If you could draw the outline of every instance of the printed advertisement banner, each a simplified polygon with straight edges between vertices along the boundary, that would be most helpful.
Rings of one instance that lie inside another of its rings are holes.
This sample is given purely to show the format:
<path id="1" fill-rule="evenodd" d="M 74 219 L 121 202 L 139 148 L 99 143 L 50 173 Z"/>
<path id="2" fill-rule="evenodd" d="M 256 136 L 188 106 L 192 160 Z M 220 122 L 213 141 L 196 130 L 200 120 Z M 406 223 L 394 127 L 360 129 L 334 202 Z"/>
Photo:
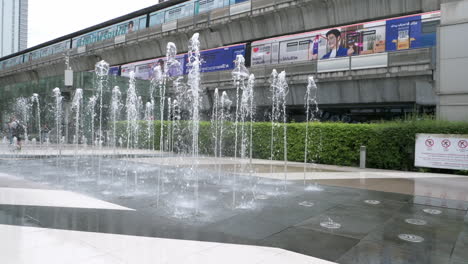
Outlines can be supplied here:
<path id="1" fill-rule="evenodd" d="M 245 43 L 233 46 L 220 48 L 210 50 L 206 50 L 201 52 L 201 57 L 202 61 L 201 70 L 203 72 L 211 72 L 216 71 L 229 70 L 234 69 L 234 63 L 237 55 L 243 55 L 245 58 L 246 47 Z M 187 63 L 186 63 L 184 71 L 187 75 L 188 71 Z M 188 62 L 187 54 L 185 61 Z"/>

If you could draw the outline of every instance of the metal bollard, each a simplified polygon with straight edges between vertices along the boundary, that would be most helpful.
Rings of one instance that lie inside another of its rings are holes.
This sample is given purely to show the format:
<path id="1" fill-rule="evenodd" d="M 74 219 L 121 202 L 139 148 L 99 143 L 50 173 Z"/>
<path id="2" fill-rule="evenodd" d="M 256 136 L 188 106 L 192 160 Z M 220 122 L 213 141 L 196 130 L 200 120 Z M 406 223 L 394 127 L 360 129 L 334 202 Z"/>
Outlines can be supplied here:
<path id="1" fill-rule="evenodd" d="M 360 169 L 365 169 L 366 167 L 366 146 L 361 146 L 360 149 Z"/>

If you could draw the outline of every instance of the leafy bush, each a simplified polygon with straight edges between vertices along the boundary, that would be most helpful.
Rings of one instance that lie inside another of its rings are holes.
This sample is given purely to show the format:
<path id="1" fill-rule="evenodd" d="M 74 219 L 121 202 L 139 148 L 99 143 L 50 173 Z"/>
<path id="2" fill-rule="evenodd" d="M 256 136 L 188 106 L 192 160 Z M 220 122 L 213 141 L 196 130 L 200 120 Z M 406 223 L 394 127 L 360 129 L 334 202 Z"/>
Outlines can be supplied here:
<path id="1" fill-rule="evenodd" d="M 306 123 L 290 123 L 286 125 L 287 133 L 287 157 L 289 161 L 304 162 L 305 136 L 308 135 L 308 162 L 346 166 L 358 166 L 360 146 L 367 146 L 367 166 L 371 168 L 402 170 L 417 170 L 414 166 L 414 151 L 416 134 L 420 133 L 441 134 L 468 134 L 468 123 L 427 120 L 420 121 L 416 120 L 409 121 L 399 121 L 370 124 L 316 123 L 309 123 L 309 129 L 306 134 L 307 125 Z M 255 122 L 253 126 L 253 158 L 266 159 L 284 160 L 284 129 L 283 124 L 275 124 L 273 133 L 274 139 L 272 143 L 272 124 L 268 122 Z M 210 122 L 200 122 L 199 146 L 200 154 L 209 155 L 214 155 L 214 138 L 212 134 L 212 128 Z M 223 134 L 222 156 L 234 156 L 235 136 L 235 127 L 233 123 L 227 121 L 224 125 L 225 130 Z M 182 143 L 174 150 L 180 152 L 189 152 L 191 144 L 190 122 L 181 120 L 179 132 L 175 137 Z M 142 149 L 152 145 L 148 141 L 146 122 L 140 122 L 140 133 L 138 145 Z M 154 147 L 159 150 L 160 122 L 154 121 Z M 125 143 L 126 127 L 127 122 L 117 122 L 118 134 L 122 135 Z M 239 124 L 238 131 L 238 149 L 240 149 L 241 141 L 240 136 L 242 128 Z M 250 123 L 245 123 L 245 131 L 250 134 Z M 166 133 L 170 123 L 166 120 L 164 124 Z M 273 151 L 270 149 L 273 142 Z"/>

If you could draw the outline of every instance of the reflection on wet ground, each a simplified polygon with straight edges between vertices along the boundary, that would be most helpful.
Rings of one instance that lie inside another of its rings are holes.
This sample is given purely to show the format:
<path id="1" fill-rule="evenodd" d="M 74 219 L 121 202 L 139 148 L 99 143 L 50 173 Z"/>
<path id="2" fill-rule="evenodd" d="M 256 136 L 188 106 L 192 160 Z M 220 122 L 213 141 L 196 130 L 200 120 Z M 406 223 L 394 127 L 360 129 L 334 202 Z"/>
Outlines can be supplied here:
<path id="1" fill-rule="evenodd" d="M 235 164 L 197 164 L 188 167 L 185 160 L 161 166 L 154 163 L 84 156 L 79 158 L 9 159 L 0 161 L 0 173 L 9 174 L 9 178 L 0 176 L 0 187 L 15 187 L 69 190 L 135 210 L 123 210 L 6 204 L 0 205 L 0 224 L 35 226 L 59 229 L 142 236 L 269 246 L 277 247 L 320 258 L 341 263 L 464 263 L 468 257 L 466 250 L 468 243 L 467 191 L 465 178 L 378 178 L 318 179 L 308 178 L 305 186 L 303 181 L 285 180 L 255 176 L 260 173 L 267 174 L 271 168 L 268 164 L 259 165 L 253 176 L 234 173 Z M 305 187 L 318 182 L 323 191 L 308 191 Z M 291 165 L 287 171 L 298 172 L 303 172 L 303 168 Z M 325 228 L 330 219 L 333 223 L 340 223 L 339 228 Z M 283 169 L 282 165 L 274 164 L 274 172 L 281 173 Z M 314 167 L 307 171 L 314 174 Z M 316 173 L 328 173 L 323 169 Z"/>

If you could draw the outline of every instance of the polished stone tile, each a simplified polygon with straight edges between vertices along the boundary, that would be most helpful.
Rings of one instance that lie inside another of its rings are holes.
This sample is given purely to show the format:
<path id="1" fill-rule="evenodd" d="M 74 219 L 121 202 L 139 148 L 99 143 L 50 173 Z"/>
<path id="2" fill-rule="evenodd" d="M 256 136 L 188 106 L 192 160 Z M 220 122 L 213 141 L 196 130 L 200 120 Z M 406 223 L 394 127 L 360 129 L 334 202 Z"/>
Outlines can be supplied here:
<path id="1" fill-rule="evenodd" d="M 460 234 L 456 243 L 451 257 L 453 261 L 458 261 L 460 262 L 465 261 L 465 264 L 468 260 L 468 225 L 465 224 L 464 231 Z"/>
<path id="2" fill-rule="evenodd" d="M 449 226 L 445 227 L 431 226 L 430 224 L 423 226 L 412 225 L 399 218 L 396 218 L 389 221 L 383 226 L 378 228 L 365 237 L 364 240 L 369 241 L 373 241 L 397 247 L 401 247 L 433 256 L 436 255 L 443 258 L 447 258 L 449 257 L 461 231 L 461 226 Z M 416 235 L 421 237 L 425 240 L 420 243 L 415 243 L 404 241 L 397 237 L 401 234 L 407 234 Z"/>
<path id="3" fill-rule="evenodd" d="M 354 247 L 340 258 L 336 261 L 341 264 L 437 264 L 448 263 L 449 258 L 435 255 L 420 249 L 401 247 L 395 246 L 390 243 L 369 241 L 362 241 Z"/>
<path id="4" fill-rule="evenodd" d="M 83 195 L 67 191 L 54 190 L 13 188 L 0 188 L 0 204 L 35 206 L 50 206 L 59 207 L 82 208 L 110 209 L 117 210 L 132 210 L 127 208 Z"/>
<path id="5" fill-rule="evenodd" d="M 96 256 L 73 263 L 74 264 L 126 264 L 126 262 L 110 255 L 106 254 L 104 255 Z"/>
<path id="6" fill-rule="evenodd" d="M 207 226 L 207 229 L 224 233 L 230 235 L 255 240 L 260 240 L 279 232 L 287 228 L 288 226 L 264 220 L 258 217 L 248 215 L 244 215 L 240 214 L 220 222 Z"/>
<path id="7" fill-rule="evenodd" d="M 280 263 L 288 256 L 288 263 L 299 264 L 305 263 L 322 264 L 334 264 L 317 258 L 292 253 L 278 248 L 238 245 L 184 240 L 166 239 L 97 233 L 76 231 L 50 229 L 16 226 L 0 225 L 0 235 L 13 235 L 13 237 L 22 238 L 14 241 L 0 240 L 0 251 L 2 263 L 15 264 L 38 263 L 101 264 L 116 264 L 131 263 L 146 264 L 163 263 L 167 264 L 224 263 L 257 263 L 269 261 L 265 263 Z"/>
<path id="8" fill-rule="evenodd" d="M 437 207 L 453 209 L 460 210 L 467 210 L 468 208 L 468 202 L 463 200 L 456 200 L 439 198 L 420 196 L 415 196 L 413 199 L 413 203 L 416 204 L 433 206 Z"/>
<path id="9" fill-rule="evenodd" d="M 324 260 L 321 259 L 308 257 L 302 254 L 300 254 L 288 251 L 283 250 L 284 253 L 280 253 L 280 254 L 269 257 L 258 263 L 259 264 L 282 264 L 286 263 L 307 264 L 332 264 L 336 262 L 331 262 Z"/>
<path id="10" fill-rule="evenodd" d="M 311 218 L 295 226 L 301 228 L 310 229 L 318 231 L 360 239 L 364 238 L 368 233 L 380 226 L 381 226 L 393 216 L 394 211 L 386 209 L 382 207 L 376 207 L 344 206 L 340 205 L 329 210 L 320 215 Z M 325 221 L 329 218 L 342 225 L 340 229 L 327 229 L 321 226 L 320 223 Z"/>
<path id="11" fill-rule="evenodd" d="M 427 205 L 414 204 L 410 204 L 403 206 L 398 212 L 399 215 L 410 216 L 415 218 L 422 217 L 426 219 L 430 219 L 436 221 L 448 223 L 455 223 L 462 222 L 466 216 L 467 212 L 462 210 L 449 209 L 449 208 L 436 207 Z M 441 211 L 441 214 L 436 215 L 432 215 L 425 212 L 424 213 L 424 209 L 433 209 Z"/>
<path id="12" fill-rule="evenodd" d="M 295 225 L 302 222 L 309 218 L 320 214 L 337 205 L 338 204 L 326 202 L 322 200 L 307 200 L 307 202 L 312 202 L 313 206 L 310 207 L 302 206 L 298 203 L 305 201 L 295 201 L 286 205 L 282 206 L 281 205 L 275 206 L 265 206 L 261 211 L 250 213 L 249 214 L 253 215 L 265 221 L 277 223 L 282 225 L 289 226 Z"/>
<path id="13" fill-rule="evenodd" d="M 221 263 L 226 264 L 249 263 L 258 263 L 270 257 L 274 258 L 282 252 L 278 249 L 262 247 L 255 247 L 240 245 L 225 244 L 210 248 L 194 254 L 184 257 L 175 257 L 169 260 L 166 264 L 196 264 L 200 263 L 207 264 L 216 264 Z M 314 258 L 310 258 L 311 261 Z"/>
<path id="14" fill-rule="evenodd" d="M 21 240 L 9 241 L 9 245 L 1 246 L 0 249 L 0 254 L 2 263 L 16 264 L 23 263 L 32 263 L 30 264 L 41 263 L 78 263 L 87 259 L 104 254 L 101 250 L 91 246 L 76 238 L 68 234 L 57 232 L 54 230 L 47 230 L 40 232 L 31 232 Z M 23 227 L 15 227 L 19 229 Z"/>
<path id="15" fill-rule="evenodd" d="M 289 228 L 285 230 L 269 237 L 262 242 L 263 245 L 281 248 L 299 253 L 331 261 L 335 261 L 342 255 L 349 250 L 359 242 L 360 240 L 341 236 L 329 234 L 312 230 L 293 228 Z"/>
<path id="16" fill-rule="evenodd" d="M 405 203 L 412 200 L 412 196 L 410 195 L 397 193 L 377 191 L 373 190 L 365 190 L 349 188 L 337 187 L 329 187 L 329 191 L 344 192 L 350 194 L 354 194 L 354 199 L 351 201 L 370 200 L 387 200 Z"/>

